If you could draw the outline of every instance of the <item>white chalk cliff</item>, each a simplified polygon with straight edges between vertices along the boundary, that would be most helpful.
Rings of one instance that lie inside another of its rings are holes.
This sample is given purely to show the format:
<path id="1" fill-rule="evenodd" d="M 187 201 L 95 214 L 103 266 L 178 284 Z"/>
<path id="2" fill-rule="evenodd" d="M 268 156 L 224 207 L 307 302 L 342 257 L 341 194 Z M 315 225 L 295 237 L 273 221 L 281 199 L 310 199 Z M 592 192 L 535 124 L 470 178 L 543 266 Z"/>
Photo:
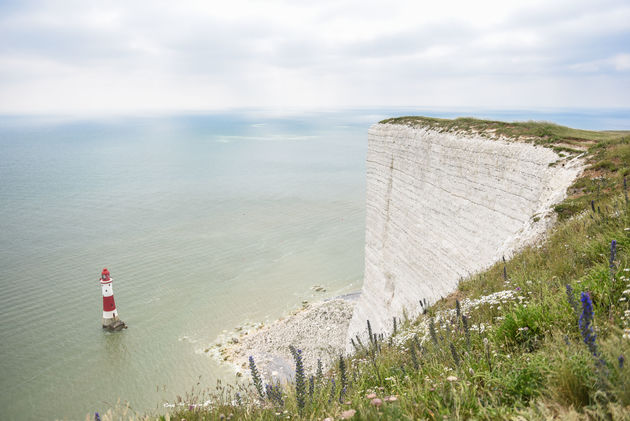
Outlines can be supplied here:
<path id="1" fill-rule="evenodd" d="M 391 334 L 393 316 L 402 317 L 404 308 L 411 318 L 421 311 L 419 300 L 424 299 L 430 304 L 455 290 L 459 279 L 486 268 L 542 234 L 547 228 L 552 206 L 565 198 L 566 191 L 581 169 L 579 160 L 563 160 L 551 149 L 522 142 L 494 139 L 474 134 L 443 132 L 433 129 L 395 124 L 376 124 L 370 128 L 368 138 L 367 171 L 365 270 L 363 289 L 351 319 L 346 344 L 357 334 L 366 338 L 366 321 L 370 320 L 374 332 Z"/>

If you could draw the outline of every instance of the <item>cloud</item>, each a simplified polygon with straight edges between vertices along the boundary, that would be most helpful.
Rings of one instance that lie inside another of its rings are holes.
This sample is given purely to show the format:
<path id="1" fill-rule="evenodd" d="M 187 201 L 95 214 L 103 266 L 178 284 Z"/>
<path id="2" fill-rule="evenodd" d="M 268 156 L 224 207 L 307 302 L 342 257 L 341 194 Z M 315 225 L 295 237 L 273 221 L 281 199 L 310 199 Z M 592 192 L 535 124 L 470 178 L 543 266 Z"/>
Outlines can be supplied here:
<path id="1" fill-rule="evenodd" d="M 494 0 L 427 2 L 370 2 L 351 0 L 304 2 L 273 0 L 263 2 L 236 0 L 229 2 L 197 1 L 178 2 L 156 1 L 123 2 L 43 1 L 9 2 L 0 4 L 0 112 L 129 112 L 149 110 L 197 110 L 236 107 L 290 106 L 315 108 L 377 105 L 454 106 L 575 106 L 630 107 L 630 99 L 619 95 L 629 84 L 630 6 L 623 0 L 582 1 L 576 0 L 515 2 Z"/>

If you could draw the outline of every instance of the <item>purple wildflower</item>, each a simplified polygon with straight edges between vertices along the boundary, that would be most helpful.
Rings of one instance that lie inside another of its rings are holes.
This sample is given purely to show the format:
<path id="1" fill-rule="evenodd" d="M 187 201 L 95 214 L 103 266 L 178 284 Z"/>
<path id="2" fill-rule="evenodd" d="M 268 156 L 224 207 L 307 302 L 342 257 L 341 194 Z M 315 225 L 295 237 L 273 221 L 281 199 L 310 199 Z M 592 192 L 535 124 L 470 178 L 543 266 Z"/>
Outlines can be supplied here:
<path id="1" fill-rule="evenodd" d="M 334 379 L 331 379 L 330 382 L 331 386 L 329 399 L 328 402 L 330 404 L 334 398 L 336 389 L 336 384 Z"/>
<path id="2" fill-rule="evenodd" d="M 262 380 L 259 372 L 255 364 L 253 356 L 249 356 L 249 362 L 250 370 L 253 382 L 256 389 L 261 399 L 264 400 L 265 395 L 263 389 Z"/>
<path id="3" fill-rule="evenodd" d="M 101 420 L 100 416 L 98 412 L 95 412 L 94 416 L 94 420 L 97 421 L 101 421 Z"/>
<path id="4" fill-rule="evenodd" d="M 625 359 L 623 355 L 621 355 L 618 357 L 618 361 L 619 369 L 622 369 L 624 365 Z"/>
<path id="5" fill-rule="evenodd" d="M 282 389 L 280 385 L 276 383 L 275 387 L 274 385 L 266 384 L 265 388 L 268 399 L 273 402 L 277 405 L 279 406 L 283 406 L 284 402 L 282 398 Z"/>
<path id="6" fill-rule="evenodd" d="M 295 376 L 296 398 L 298 406 L 299 411 L 301 412 L 305 405 L 306 383 L 306 377 L 305 375 L 302 357 L 302 352 L 300 349 L 294 350 L 295 370 Z"/>
<path id="7" fill-rule="evenodd" d="M 582 292 L 581 296 L 582 310 L 579 320 L 579 326 L 584 342 L 588 347 L 593 356 L 597 356 L 596 335 L 594 332 L 592 325 L 594 315 L 593 310 L 593 305 L 589 292 Z"/>

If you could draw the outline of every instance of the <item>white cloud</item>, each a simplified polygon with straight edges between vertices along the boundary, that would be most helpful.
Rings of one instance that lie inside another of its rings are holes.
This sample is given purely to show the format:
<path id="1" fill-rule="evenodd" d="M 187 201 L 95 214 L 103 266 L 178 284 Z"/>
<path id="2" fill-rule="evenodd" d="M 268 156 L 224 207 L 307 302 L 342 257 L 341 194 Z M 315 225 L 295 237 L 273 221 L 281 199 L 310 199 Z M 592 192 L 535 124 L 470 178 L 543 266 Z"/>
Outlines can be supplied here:
<path id="1" fill-rule="evenodd" d="M 630 106 L 630 99 L 619 95 L 629 84 L 630 7 L 624 0 L 513 1 L 494 0 L 425 2 L 414 1 L 376 2 L 345 0 L 310 2 L 270 0 L 265 2 L 237 0 L 228 2 L 190 1 L 176 4 L 169 1 L 121 2 L 29 2 L 0 7 L 0 112 L 79 112 L 163 110 L 197 110 L 244 106 L 338 107 L 371 105 L 462 106 Z"/>
<path id="2" fill-rule="evenodd" d="M 630 70 L 630 54 L 619 54 L 613 57 L 612 57 L 611 61 L 613 64 L 616 70 L 621 71 L 626 71 Z"/>

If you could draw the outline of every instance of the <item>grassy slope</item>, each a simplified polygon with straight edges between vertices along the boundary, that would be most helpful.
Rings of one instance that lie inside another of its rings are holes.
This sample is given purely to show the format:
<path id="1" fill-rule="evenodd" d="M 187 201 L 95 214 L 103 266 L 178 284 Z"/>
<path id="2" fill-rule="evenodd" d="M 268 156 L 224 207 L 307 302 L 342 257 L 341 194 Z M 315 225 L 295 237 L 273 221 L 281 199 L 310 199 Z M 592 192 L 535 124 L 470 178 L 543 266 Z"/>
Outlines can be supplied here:
<path id="1" fill-rule="evenodd" d="M 485 272 L 461 282 L 458 291 L 433 306 L 416 320 L 399 321 L 397 334 L 370 344 L 362 344 L 355 356 L 345 360 L 345 376 L 338 367 L 320 377 L 315 377 L 312 397 L 306 380 L 303 410 L 299 408 L 294 384 L 285 385 L 279 398 L 259 400 L 254 387 L 222 385 L 182 398 L 184 402 L 212 400 L 216 404 L 203 409 L 183 407 L 163 418 L 192 420 L 229 419 L 308 419 L 341 418 L 348 409 L 356 411 L 353 419 L 500 419 L 521 417 L 525 419 L 584 418 L 630 419 L 630 362 L 620 367 L 619 356 L 630 357 L 630 210 L 623 193 L 623 177 L 630 172 L 630 137 L 627 132 L 592 132 L 567 128 L 548 123 L 505 123 L 467 119 L 445 120 L 417 117 L 384 120 L 388 123 L 426 126 L 436 129 L 498 134 L 565 150 L 569 156 L 585 151 L 589 167 L 570 189 L 570 196 L 556 208 L 560 219 L 545 243 L 524 249 L 505 264 L 499 263 Z M 584 343 L 578 320 L 583 310 L 579 299 L 582 292 L 590 292 L 594 314 L 595 350 Z M 617 240 L 617 253 L 610 268 L 610 243 Z M 574 290 L 575 309 L 568 302 L 566 284 Z M 365 396 L 375 393 L 382 404 Z M 461 302 L 461 315 L 453 308 Z M 500 290 L 502 296 L 487 297 Z"/>

